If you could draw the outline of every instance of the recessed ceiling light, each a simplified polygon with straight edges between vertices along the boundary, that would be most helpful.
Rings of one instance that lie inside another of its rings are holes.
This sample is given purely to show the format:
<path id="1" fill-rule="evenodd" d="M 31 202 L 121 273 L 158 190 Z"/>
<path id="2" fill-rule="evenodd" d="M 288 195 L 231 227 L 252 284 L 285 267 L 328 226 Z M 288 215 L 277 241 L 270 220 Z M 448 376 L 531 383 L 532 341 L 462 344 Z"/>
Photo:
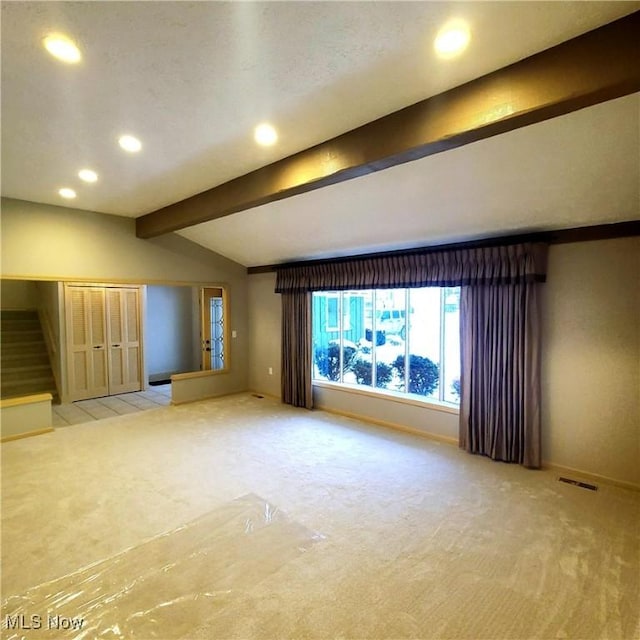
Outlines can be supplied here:
<path id="1" fill-rule="evenodd" d="M 463 52 L 469 44 L 470 38 L 470 33 L 468 25 L 461 21 L 453 21 L 444 26 L 438 33 L 434 42 L 434 48 L 439 57 L 444 58 L 451 58 L 456 56 Z"/>
<path id="2" fill-rule="evenodd" d="M 58 192 L 60 196 L 61 196 L 66 199 L 72 199 L 76 198 L 76 193 L 73 189 L 69 188 L 61 188 Z"/>
<path id="3" fill-rule="evenodd" d="M 77 174 L 81 179 L 86 182 L 92 183 L 97 181 L 98 177 L 97 173 L 89 169 L 83 169 Z"/>
<path id="4" fill-rule="evenodd" d="M 257 126 L 254 131 L 254 138 L 257 143 L 263 146 L 269 146 L 274 144 L 277 140 L 278 136 L 276 131 L 274 127 L 268 123 L 264 123 Z"/>
<path id="5" fill-rule="evenodd" d="M 59 34 L 52 34 L 47 36 L 43 40 L 44 46 L 51 55 L 64 62 L 69 63 L 76 63 L 80 61 L 82 56 L 80 51 L 73 41 L 66 36 Z"/>
<path id="6" fill-rule="evenodd" d="M 124 135 L 119 138 L 119 145 L 125 150 L 129 152 L 137 152 L 141 150 L 142 145 L 139 139 L 133 136 L 129 135 Z"/>

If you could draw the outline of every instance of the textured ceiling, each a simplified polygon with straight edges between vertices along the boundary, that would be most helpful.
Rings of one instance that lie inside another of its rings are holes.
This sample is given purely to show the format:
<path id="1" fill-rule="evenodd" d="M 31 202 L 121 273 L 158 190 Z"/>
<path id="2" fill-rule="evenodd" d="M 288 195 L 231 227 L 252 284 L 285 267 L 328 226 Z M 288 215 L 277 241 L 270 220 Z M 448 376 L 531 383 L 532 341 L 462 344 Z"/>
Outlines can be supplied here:
<path id="1" fill-rule="evenodd" d="M 330 257 L 379 250 L 397 249 L 519 232 L 567 228 L 640 219 L 640 93 L 629 96 L 393 168 L 185 229 L 179 232 L 182 236 L 221 252 L 239 263 L 252 266 L 316 257 Z"/>
<path id="2" fill-rule="evenodd" d="M 594 28 L 640 8 L 639 2 L 76 2 L 3 2 L 2 7 L 2 196 L 135 217 L 204 190 Z M 505 229 L 569 226 L 638 217 L 637 154 L 638 103 L 623 99 L 513 133 L 185 230 L 182 235 L 247 265 L 480 235 Z M 435 32 L 451 17 L 465 18 L 472 28 L 471 48 L 459 59 L 440 62 L 431 51 Z M 40 42 L 49 31 L 62 31 L 75 39 L 85 55 L 79 66 L 64 65 L 47 55 Z M 269 120 L 280 130 L 280 143 L 269 150 L 255 147 L 251 129 L 261 120 Z M 125 155 L 115 143 L 118 135 L 129 131 L 139 136 L 144 146 L 140 155 Z M 99 172 L 99 182 L 86 186 L 75 176 L 85 165 Z M 64 185 L 77 189 L 78 199 L 63 202 L 56 191 Z M 601 129 L 614 117 L 616 130 Z M 570 144 L 558 144 L 558 137 L 570 135 Z"/>

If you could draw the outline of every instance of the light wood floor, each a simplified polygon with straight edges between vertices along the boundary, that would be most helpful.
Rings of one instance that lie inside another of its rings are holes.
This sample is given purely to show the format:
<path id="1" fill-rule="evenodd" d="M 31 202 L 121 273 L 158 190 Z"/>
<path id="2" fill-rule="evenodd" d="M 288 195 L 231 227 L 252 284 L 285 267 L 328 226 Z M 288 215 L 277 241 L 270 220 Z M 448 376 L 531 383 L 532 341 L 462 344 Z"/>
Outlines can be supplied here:
<path id="1" fill-rule="evenodd" d="M 60 427 L 85 423 L 107 418 L 134 413 L 169 405 L 171 401 L 171 384 L 151 386 L 148 390 L 80 401 L 65 404 L 53 405 L 53 427 Z"/>

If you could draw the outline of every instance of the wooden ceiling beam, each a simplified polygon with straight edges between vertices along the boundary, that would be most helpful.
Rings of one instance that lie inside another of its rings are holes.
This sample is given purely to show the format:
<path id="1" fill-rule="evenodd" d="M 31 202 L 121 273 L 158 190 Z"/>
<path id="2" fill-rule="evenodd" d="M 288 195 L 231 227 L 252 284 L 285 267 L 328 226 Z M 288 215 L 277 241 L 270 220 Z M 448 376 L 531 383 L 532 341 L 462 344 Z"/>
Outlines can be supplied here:
<path id="1" fill-rule="evenodd" d="M 140 217 L 136 221 L 136 235 L 141 238 L 150 238 L 364 175 L 454 148 L 639 91 L 640 87 L 640 10 L 625 17 L 487 75 L 376 120 L 330 140 L 198 194 Z"/>

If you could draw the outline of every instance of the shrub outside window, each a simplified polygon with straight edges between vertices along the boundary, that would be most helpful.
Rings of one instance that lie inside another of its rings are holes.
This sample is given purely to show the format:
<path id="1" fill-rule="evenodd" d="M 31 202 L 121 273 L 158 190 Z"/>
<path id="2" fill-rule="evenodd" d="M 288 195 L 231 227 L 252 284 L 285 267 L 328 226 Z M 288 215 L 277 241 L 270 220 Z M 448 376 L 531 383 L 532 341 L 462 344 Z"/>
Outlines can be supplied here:
<path id="1" fill-rule="evenodd" d="M 459 311 L 460 289 L 456 287 L 318 292 L 313 293 L 312 321 L 313 357 L 313 379 L 416 395 L 432 401 L 459 405 L 460 386 Z"/>

